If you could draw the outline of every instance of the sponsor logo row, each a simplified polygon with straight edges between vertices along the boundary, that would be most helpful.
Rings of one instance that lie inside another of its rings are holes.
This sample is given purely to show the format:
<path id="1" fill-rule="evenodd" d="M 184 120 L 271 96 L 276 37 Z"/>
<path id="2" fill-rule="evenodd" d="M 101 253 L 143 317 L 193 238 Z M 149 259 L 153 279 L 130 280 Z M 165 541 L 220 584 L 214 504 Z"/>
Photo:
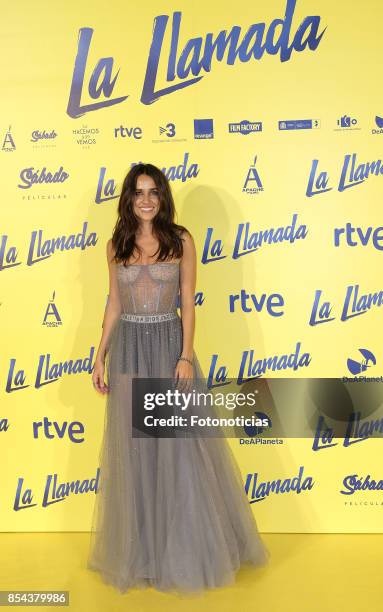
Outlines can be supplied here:
<path id="1" fill-rule="evenodd" d="M 99 137 L 108 135 L 115 140 L 137 141 L 145 139 L 146 129 L 141 125 L 121 125 L 108 128 L 101 128 L 84 125 L 80 128 L 72 128 L 71 133 L 74 144 L 89 147 L 98 143 Z M 21 145 L 32 143 L 33 146 L 52 147 L 60 140 L 60 130 L 52 128 L 32 129 L 31 134 L 22 137 Z M 184 142 L 189 140 L 189 132 L 183 126 L 180 130 L 176 123 L 170 121 L 158 126 L 156 136 L 152 135 L 151 142 L 158 143 L 165 141 Z M 225 127 L 225 132 L 229 134 L 239 134 L 245 136 L 264 132 L 264 122 L 244 119 L 236 122 L 228 122 Z M 276 126 L 277 131 L 289 131 L 319 129 L 321 125 L 320 119 L 291 119 L 277 121 Z M 213 118 L 194 118 L 193 123 L 193 139 L 198 140 L 211 140 L 217 136 Z M 344 115 L 335 120 L 333 129 L 337 131 L 362 130 L 357 119 L 348 115 Z M 14 129 L 10 124 L 2 136 L 1 152 L 13 152 L 17 150 L 18 144 Z M 373 127 L 368 128 L 371 135 L 378 135 L 383 134 L 383 116 L 375 115 Z"/>

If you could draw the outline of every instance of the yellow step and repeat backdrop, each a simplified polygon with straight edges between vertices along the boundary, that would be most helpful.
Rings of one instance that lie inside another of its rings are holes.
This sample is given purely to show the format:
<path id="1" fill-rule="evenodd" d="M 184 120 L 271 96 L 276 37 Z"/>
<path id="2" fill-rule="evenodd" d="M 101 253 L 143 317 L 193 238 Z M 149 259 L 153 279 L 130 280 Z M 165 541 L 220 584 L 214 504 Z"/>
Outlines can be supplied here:
<path id="1" fill-rule="evenodd" d="M 112 232 L 122 180 L 131 166 L 142 161 L 157 164 L 169 178 L 176 201 L 177 221 L 190 229 L 198 251 L 195 350 L 213 389 L 229 377 L 240 387 L 263 378 L 324 379 L 319 401 L 303 401 L 299 385 L 291 386 L 303 417 L 312 429 L 312 436 L 279 438 L 266 444 L 261 436 L 248 434 L 230 440 L 260 532 L 382 532 L 383 497 L 382 438 L 371 433 L 383 430 L 379 399 L 366 406 L 363 393 L 355 400 L 353 393 L 364 376 L 378 379 L 382 373 L 382 178 L 383 101 L 380 69 L 383 5 L 376 0 L 359 3 L 301 0 L 194 2 L 177 1 L 48 3 L 20 1 L 1 10 L 1 178 L 0 299 L 1 461 L 0 514 L 2 531 L 89 531 L 99 474 L 98 455 L 104 422 L 105 400 L 92 389 L 91 377 L 108 290 L 106 243 Z M 350 440 L 347 407 L 364 412 L 365 423 Z M 333 423 L 343 423 L 345 435 L 334 435 Z M 319 422 L 328 427 L 318 435 Z M 283 414 L 283 396 L 277 408 Z"/>

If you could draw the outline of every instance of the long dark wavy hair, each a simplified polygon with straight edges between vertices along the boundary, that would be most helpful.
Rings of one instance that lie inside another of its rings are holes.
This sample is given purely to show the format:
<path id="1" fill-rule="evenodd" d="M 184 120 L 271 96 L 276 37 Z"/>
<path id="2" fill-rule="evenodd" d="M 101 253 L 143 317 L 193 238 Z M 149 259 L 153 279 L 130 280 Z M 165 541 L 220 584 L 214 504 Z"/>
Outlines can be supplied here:
<path id="1" fill-rule="evenodd" d="M 126 263 L 136 250 L 142 254 L 142 250 L 136 243 L 136 232 L 139 227 L 139 221 L 134 212 L 133 207 L 136 188 L 136 183 L 138 176 L 144 174 L 152 177 L 159 192 L 159 211 L 153 219 L 153 233 L 159 241 L 159 247 L 153 255 L 158 254 L 157 261 L 162 261 L 172 258 L 181 258 L 183 254 L 183 247 L 181 235 L 182 231 L 189 232 L 185 227 L 174 222 L 175 212 L 175 207 L 172 192 L 167 178 L 161 170 L 151 163 L 140 163 L 131 168 L 124 179 L 118 205 L 118 217 L 112 235 L 112 242 L 115 252 L 114 257 L 115 261 Z"/>

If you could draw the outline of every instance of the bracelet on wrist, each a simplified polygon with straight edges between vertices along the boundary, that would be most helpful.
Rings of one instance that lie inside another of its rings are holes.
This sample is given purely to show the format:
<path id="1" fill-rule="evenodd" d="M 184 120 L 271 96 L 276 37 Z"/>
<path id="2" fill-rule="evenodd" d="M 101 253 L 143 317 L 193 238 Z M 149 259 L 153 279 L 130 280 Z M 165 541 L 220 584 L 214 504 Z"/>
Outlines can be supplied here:
<path id="1" fill-rule="evenodd" d="M 193 365 L 193 361 L 185 357 L 181 356 L 177 359 L 179 360 L 177 361 L 184 360 L 191 364 L 192 365 Z"/>

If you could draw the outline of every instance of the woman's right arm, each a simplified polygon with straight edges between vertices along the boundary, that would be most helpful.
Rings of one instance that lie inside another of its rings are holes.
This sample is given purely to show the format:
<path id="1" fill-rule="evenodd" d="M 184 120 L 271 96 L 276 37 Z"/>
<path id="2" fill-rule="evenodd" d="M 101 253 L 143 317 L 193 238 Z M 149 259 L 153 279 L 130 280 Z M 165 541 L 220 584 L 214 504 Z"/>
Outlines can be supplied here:
<path id="1" fill-rule="evenodd" d="M 107 387 L 104 382 L 104 368 L 108 345 L 111 334 L 115 324 L 120 316 L 122 310 L 122 306 L 120 300 L 117 276 L 117 268 L 116 264 L 112 259 L 115 253 L 112 244 L 112 239 L 108 240 L 106 250 L 109 273 L 109 291 L 107 304 L 105 310 L 102 327 L 103 331 L 95 359 L 95 365 L 92 379 L 95 386 L 99 391 L 104 392 Z"/>

